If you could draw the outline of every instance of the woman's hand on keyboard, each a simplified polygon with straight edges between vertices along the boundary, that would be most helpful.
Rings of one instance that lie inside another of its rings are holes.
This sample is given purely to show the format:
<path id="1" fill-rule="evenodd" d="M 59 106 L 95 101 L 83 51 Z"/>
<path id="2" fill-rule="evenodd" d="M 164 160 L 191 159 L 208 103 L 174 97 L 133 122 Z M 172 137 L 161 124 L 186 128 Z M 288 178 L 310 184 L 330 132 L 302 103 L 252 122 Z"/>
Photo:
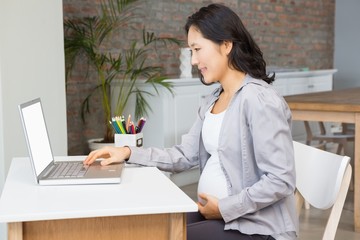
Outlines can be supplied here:
<path id="1" fill-rule="evenodd" d="M 128 147 L 113 147 L 107 146 L 100 149 L 92 151 L 83 162 L 85 165 L 89 165 L 93 163 L 95 161 L 100 158 L 103 158 L 102 162 L 101 160 L 101 165 L 108 165 L 112 163 L 124 162 L 124 161 L 130 157 L 131 151 Z"/>

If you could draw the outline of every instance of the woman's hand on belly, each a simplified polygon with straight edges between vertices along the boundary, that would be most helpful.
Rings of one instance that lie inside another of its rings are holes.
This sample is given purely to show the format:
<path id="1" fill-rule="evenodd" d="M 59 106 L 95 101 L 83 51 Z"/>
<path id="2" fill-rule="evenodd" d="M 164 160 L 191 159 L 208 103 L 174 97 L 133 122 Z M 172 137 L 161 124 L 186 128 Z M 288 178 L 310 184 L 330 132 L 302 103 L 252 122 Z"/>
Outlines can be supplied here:
<path id="1" fill-rule="evenodd" d="M 222 218 L 218 205 L 218 198 L 214 197 L 214 196 L 203 193 L 200 193 L 198 196 L 200 197 L 198 198 L 202 200 L 197 203 L 200 213 L 207 219 L 222 219 Z"/>

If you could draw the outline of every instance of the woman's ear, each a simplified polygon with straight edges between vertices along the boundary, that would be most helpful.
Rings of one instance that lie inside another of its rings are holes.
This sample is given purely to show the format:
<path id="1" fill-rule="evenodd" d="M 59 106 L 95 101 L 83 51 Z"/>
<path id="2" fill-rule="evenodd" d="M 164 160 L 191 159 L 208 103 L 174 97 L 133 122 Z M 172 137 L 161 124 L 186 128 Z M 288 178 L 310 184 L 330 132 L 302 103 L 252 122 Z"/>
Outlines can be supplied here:
<path id="1" fill-rule="evenodd" d="M 223 42 L 224 48 L 226 55 L 230 55 L 229 54 L 231 51 L 233 46 L 233 42 L 231 41 L 225 41 Z"/>

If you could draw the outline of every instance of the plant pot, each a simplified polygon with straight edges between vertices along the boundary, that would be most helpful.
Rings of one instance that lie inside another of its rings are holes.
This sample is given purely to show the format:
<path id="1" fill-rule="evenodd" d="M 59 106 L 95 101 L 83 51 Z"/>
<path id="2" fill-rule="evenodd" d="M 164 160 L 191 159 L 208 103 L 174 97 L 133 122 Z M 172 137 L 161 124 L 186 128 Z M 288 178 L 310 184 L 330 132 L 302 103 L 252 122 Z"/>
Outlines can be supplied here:
<path id="1" fill-rule="evenodd" d="M 179 55 L 180 63 L 180 69 L 181 75 L 180 73 L 180 78 L 192 78 L 192 72 L 191 57 L 191 53 L 190 48 L 181 48 L 180 51 L 180 57 Z"/>
<path id="2" fill-rule="evenodd" d="M 106 146 L 115 146 L 115 144 L 113 143 L 103 143 L 101 142 L 103 138 L 97 138 L 93 139 L 89 139 L 88 141 L 88 144 L 89 148 L 91 151 L 99 149 Z"/>

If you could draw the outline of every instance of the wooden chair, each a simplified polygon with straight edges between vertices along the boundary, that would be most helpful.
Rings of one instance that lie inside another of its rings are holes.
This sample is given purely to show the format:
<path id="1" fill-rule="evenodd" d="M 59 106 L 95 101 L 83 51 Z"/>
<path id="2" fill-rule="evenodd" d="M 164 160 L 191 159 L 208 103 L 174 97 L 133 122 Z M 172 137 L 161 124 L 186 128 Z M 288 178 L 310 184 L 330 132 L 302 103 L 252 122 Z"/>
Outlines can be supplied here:
<path id="1" fill-rule="evenodd" d="M 331 210 L 323 235 L 323 240 L 329 240 L 334 239 L 348 190 L 352 173 L 350 163 L 349 165 L 350 158 L 346 156 L 342 156 L 300 143 L 294 141 L 295 164 L 296 172 L 296 189 L 295 194 L 297 211 L 299 215 L 305 199 L 308 202 L 314 207 L 323 210 L 331 208 Z"/>
<path id="2" fill-rule="evenodd" d="M 353 123 L 342 123 L 342 133 L 349 134 L 355 134 L 355 124 Z"/>
<path id="3" fill-rule="evenodd" d="M 347 145 L 348 142 L 354 142 L 354 133 L 343 132 L 341 133 L 336 134 L 330 133 L 326 133 L 326 130 L 323 122 L 318 122 L 320 130 L 320 134 L 314 134 L 311 129 L 310 125 L 308 121 L 304 121 L 305 128 L 307 137 L 306 138 L 306 143 L 307 145 L 311 145 L 313 141 L 318 141 L 318 146 L 320 146 L 319 148 L 326 150 L 326 143 L 332 142 L 333 143 L 337 143 L 338 145 L 336 153 L 339 154 L 343 153 L 345 155 L 350 155 L 346 153 Z M 343 123 L 342 125 L 344 130 L 347 129 L 347 125 Z"/>

